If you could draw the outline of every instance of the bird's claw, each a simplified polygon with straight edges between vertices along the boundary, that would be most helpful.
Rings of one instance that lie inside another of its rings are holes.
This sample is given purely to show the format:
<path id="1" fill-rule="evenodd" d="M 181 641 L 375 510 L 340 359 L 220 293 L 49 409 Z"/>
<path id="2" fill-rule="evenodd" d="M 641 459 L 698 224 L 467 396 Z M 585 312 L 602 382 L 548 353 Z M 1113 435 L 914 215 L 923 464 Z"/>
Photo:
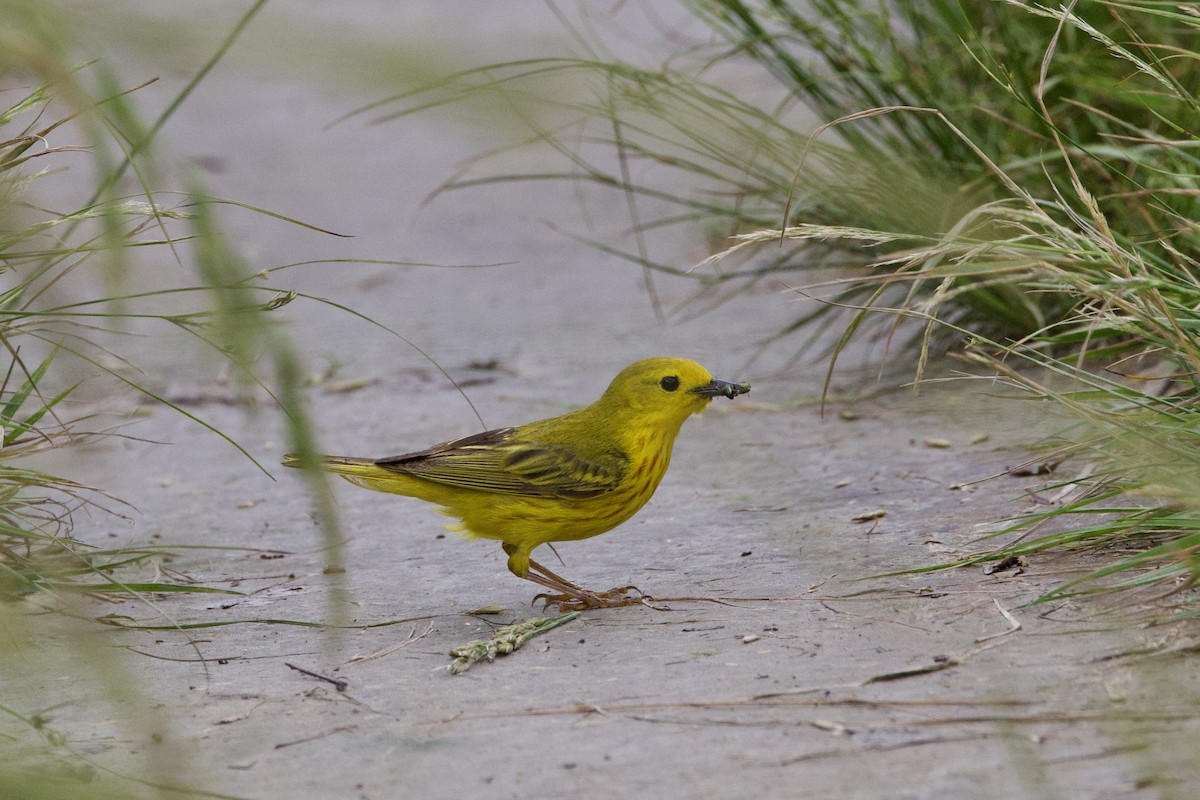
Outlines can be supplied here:
<path id="1" fill-rule="evenodd" d="M 545 609 L 552 605 L 557 606 L 560 612 L 578 611 L 595 608 L 608 608 L 642 604 L 655 609 L 650 603 L 653 598 L 645 594 L 634 585 L 612 588 L 605 592 L 593 592 L 581 589 L 578 593 L 560 594 L 540 593 L 534 597 L 532 602 L 536 603 L 541 600 Z M 636 592 L 635 596 L 630 596 L 629 591 Z"/>

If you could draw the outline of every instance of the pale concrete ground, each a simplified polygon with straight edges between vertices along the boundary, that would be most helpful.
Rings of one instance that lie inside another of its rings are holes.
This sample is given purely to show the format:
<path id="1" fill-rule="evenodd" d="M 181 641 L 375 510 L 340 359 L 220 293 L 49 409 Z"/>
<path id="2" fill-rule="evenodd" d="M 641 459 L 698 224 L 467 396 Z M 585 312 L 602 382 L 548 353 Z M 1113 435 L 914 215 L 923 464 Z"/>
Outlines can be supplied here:
<path id="1" fill-rule="evenodd" d="M 336 241 L 248 215 L 230 217 L 238 243 L 257 269 L 319 257 L 395 258 L 448 263 L 518 262 L 483 271 L 326 265 L 275 280 L 355 307 L 420 344 L 461 380 L 490 426 L 519 423 L 593 400 L 620 366 L 638 357 L 665 353 L 696 356 L 720 377 L 754 383 L 751 395 L 715 407 L 685 427 L 668 477 L 647 509 L 616 532 L 559 548 L 566 576 L 597 589 L 634 582 L 664 606 L 591 611 L 507 657 L 451 677 L 447 650 L 488 633 L 488 625 L 531 616 L 534 587 L 508 575 L 498 545 L 440 536 L 442 518 L 420 503 L 339 485 L 351 601 L 338 607 L 356 627 L 341 633 L 274 623 L 111 635 L 111 645 L 135 649 L 120 664 L 138 691 L 127 703 L 154 709 L 158 723 L 130 725 L 66 664 L 30 676 L 29 710 L 59 702 L 52 721 L 101 764 L 245 798 L 515 797 L 1184 798 L 1200 790 L 1194 763 L 1194 664 L 1184 659 L 1124 656 L 1171 639 L 1179 630 L 1134 627 L 1095 601 L 1021 605 L 1095 562 L 1064 556 L 1037 558 L 1023 571 L 984 575 L 979 568 L 888 578 L 872 577 L 964 553 L 990 524 L 1033 507 L 1021 494 L 1057 479 L 1007 478 L 954 489 L 1017 464 L 1052 426 L 1040 406 L 997 401 L 964 384 L 834 404 L 823 418 L 813 404 L 824 365 L 784 368 L 791 349 L 778 347 L 744 370 L 755 342 L 803 311 L 793 296 L 762 289 L 698 317 L 657 323 L 636 269 L 556 233 L 547 223 L 584 231 L 570 187 L 516 185 L 452 194 L 416 214 L 420 200 L 481 144 L 435 116 L 372 127 L 354 121 L 325 131 L 327 122 L 360 102 L 308 84 L 218 70 L 169 126 L 167 139 L 178 152 L 211 166 L 205 179 L 221 194 L 356 236 Z M 291 472 L 267 479 L 217 438 L 176 415 L 157 409 L 128 432 L 161 443 L 110 442 L 58 467 L 130 501 L 139 509 L 131 525 L 100 516 L 78 527 L 80 537 L 252 548 L 185 552 L 164 567 L 247 595 L 161 597 L 155 610 L 130 601 L 110 610 L 146 624 L 264 619 L 318 622 L 330 615 L 329 584 L 305 486 Z M 298 303 L 286 311 L 316 370 L 323 356 L 342 364 L 335 378 L 311 390 L 324 447 L 338 453 L 373 456 L 412 449 L 479 429 L 450 384 L 405 345 L 344 316 Z M 231 393 L 212 365 L 173 370 L 174 355 L 149 351 L 152 383 L 234 437 L 270 467 L 283 451 L 270 409 L 250 419 L 224 402 Z M 667 235 L 652 245 L 680 266 L 699 260 L 698 243 Z M 624 208 L 593 208 L 594 236 L 617 236 Z M 290 670 L 285 662 L 349 681 L 345 692 Z M 658 280 L 668 303 L 687 297 L 691 284 Z M 465 613 L 495 603 L 506 611 L 486 620 Z M 868 375 L 846 375 L 838 390 L 871 383 Z M 338 393 L 336 381 L 360 379 L 368 385 Z M 879 509 L 887 516 L 863 524 L 852 517 Z M 256 24 L 282 24 L 295 7 Z M 484 372 L 468 365 L 493 359 L 499 368 Z M 533 29 L 553 31 L 543 9 Z M 352 6 L 367 21 L 375 6 Z"/>

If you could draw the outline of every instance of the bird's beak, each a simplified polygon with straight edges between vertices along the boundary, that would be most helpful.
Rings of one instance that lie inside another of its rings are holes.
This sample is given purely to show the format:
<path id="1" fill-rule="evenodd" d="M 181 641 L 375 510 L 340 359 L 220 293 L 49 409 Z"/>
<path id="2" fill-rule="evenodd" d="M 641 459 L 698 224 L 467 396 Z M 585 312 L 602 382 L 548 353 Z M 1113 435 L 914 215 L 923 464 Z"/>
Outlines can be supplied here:
<path id="1" fill-rule="evenodd" d="M 704 385 L 695 388 L 690 391 L 700 396 L 710 398 L 718 396 L 722 396 L 730 398 L 749 392 L 751 388 L 748 384 L 740 384 L 715 379 Z"/>

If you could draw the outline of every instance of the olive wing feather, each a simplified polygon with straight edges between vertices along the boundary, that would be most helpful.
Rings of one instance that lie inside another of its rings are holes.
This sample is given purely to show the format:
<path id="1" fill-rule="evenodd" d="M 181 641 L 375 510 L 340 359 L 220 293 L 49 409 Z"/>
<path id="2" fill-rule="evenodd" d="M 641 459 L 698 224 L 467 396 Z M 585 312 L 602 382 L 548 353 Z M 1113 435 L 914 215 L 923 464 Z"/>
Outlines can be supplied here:
<path id="1" fill-rule="evenodd" d="M 422 451 L 379 459 L 375 462 L 378 466 L 441 484 L 486 492 L 539 497 L 582 498 L 594 497 L 615 490 L 626 472 L 627 458 L 617 451 L 585 456 L 562 444 L 520 440 L 512 435 L 518 429 L 509 427 L 493 430 L 437 445 Z"/>

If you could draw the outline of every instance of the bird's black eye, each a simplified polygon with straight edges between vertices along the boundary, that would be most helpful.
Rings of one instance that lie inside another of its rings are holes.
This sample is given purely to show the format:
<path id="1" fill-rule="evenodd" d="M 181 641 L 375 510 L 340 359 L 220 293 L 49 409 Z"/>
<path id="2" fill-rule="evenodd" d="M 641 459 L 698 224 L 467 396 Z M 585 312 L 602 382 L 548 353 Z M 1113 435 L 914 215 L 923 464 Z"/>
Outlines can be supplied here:
<path id="1" fill-rule="evenodd" d="M 669 392 L 674 392 L 680 387 L 680 381 L 678 377 L 673 375 L 669 375 L 662 378 L 659 383 L 662 389 Z"/>

